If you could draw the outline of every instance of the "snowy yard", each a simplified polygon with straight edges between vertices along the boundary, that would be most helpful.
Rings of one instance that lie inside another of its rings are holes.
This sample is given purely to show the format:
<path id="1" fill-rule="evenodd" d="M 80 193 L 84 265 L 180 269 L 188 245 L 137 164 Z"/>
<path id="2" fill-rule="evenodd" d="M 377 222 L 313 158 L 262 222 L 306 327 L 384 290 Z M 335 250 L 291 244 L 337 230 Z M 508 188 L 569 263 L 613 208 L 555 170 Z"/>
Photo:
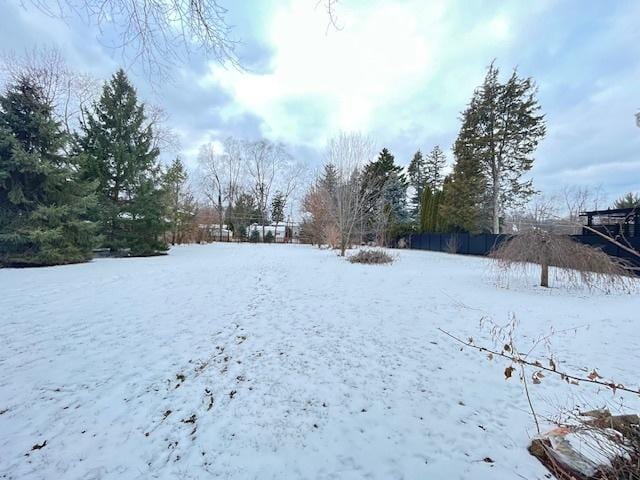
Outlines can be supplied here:
<path id="1" fill-rule="evenodd" d="M 637 382 L 640 298 L 633 295 L 545 290 L 524 284 L 508 289 L 497 287 L 485 259 L 415 251 L 395 252 L 400 258 L 391 266 L 352 265 L 328 251 L 289 245 L 216 244 L 174 248 L 169 256 L 139 259 L 104 259 L 81 265 L 25 270 L 0 270 L 0 479 L 258 478 L 263 479 L 306 479 L 543 478 L 547 471 L 525 450 L 535 429 L 519 379 L 504 380 L 505 362 L 464 349 L 436 329 L 441 327 L 463 338 L 489 343 L 488 333 L 478 328 L 481 317 L 503 324 L 515 313 L 523 347 L 550 328 L 584 327 L 552 337 L 552 348 L 569 371 L 597 367 L 600 373 L 622 383 Z M 640 399 L 587 386 L 570 386 L 548 375 L 541 385 L 531 386 L 533 401 L 542 414 L 578 404 L 592 406 L 624 402 L 630 412 L 640 410 Z"/>

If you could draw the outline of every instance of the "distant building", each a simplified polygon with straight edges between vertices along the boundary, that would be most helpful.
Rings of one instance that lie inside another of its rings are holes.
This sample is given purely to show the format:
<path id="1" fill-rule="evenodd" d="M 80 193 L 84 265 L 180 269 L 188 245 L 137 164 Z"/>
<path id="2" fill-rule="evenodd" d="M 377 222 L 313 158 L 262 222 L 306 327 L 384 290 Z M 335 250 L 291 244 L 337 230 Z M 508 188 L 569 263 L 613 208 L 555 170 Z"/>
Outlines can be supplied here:
<path id="1" fill-rule="evenodd" d="M 203 241 L 233 241 L 233 232 L 229 229 L 227 225 L 223 225 L 221 230 L 219 224 L 199 224 L 198 227 L 203 233 L 201 237 Z"/>

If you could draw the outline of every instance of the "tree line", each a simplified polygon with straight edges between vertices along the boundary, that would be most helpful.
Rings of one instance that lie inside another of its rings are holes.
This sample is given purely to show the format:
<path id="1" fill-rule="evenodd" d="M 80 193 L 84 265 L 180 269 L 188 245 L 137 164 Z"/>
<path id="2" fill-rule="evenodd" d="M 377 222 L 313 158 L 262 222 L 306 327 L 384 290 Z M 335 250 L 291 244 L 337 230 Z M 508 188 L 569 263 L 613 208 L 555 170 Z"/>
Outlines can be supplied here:
<path id="1" fill-rule="evenodd" d="M 123 70 L 118 70 L 92 101 L 83 95 L 74 106 L 66 72 L 53 57 L 44 55 L 44 64 L 11 65 L 5 88 L 0 97 L 0 266 L 41 266 L 83 262 L 93 257 L 96 247 L 123 256 L 161 255 L 172 244 L 197 240 L 200 227 L 209 233 L 214 223 L 222 230 L 223 224 L 243 238 L 250 223 L 284 222 L 301 170 L 281 145 L 265 140 L 251 142 L 227 139 L 222 152 L 214 151 L 211 144 L 203 146 L 200 155 L 200 187 L 208 202 L 198 201 L 184 164 L 178 156 L 164 167 L 159 160 L 160 151 L 171 134 L 159 121 L 157 111 L 139 100 L 137 92 Z"/>
<path id="2" fill-rule="evenodd" d="M 438 144 L 425 155 L 419 150 L 415 153 L 406 170 L 396 163 L 394 155 L 385 147 L 374 159 L 371 150 L 371 141 L 357 134 L 341 134 L 329 144 L 324 167 L 308 190 L 304 199 L 303 238 L 310 243 L 330 245 L 344 251 L 350 243 L 386 245 L 393 239 L 408 233 L 439 232 L 501 233 L 509 223 L 513 230 L 535 216 L 536 225 L 543 221 L 558 223 L 560 209 L 568 211 L 565 223 L 579 224 L 578 214 L 589 206 L 597 204 L 597 194 L 592 189 L 564 187 L 562 208 L 551 208 L 548 200 L 535 190 L 531 179 L 526 176 L 533 166 L 536 148 L 546 134 L 545 118 L 537 98 L 537 88 L 532 78 L 520 76 L 515 68 L 506 80 L 501 80 L 499 68 L 493 62 L 487 69 L 483 83 L 475 89 L 467 106 L 462 113 L 460 130 L 452 147 L 453 161 L 449 169 L 446 155 Z M 640 206 L 639 196 L 629 193 L 617 201 L 613 207 Z"/>
<path id="3" fill-rule="evenodd" d="M 343 172 L 342 159 L 329 149 L 327 164 L 308 193 L 305 204 L 308 215 L 305 226 L 308 236 L 313 243 L 335 244 L 342 226 L 332 218 L 340 208 L 335 189 L 350 188 L 358 199 L 357 219 L 348 236 L 362 243 L 374 242 L 383 245 L 400 233 L 415 232 L 463 231 L 475 232 L 488 230 L 498 234 L 501 220 L 508 208 L 526 202 L 534 192 L 531 181 L 522 178 L 532 168 L 534 151 L 545 133 L 545 123 L 536 96 L 536 88 L 532 78 L 521 78 L 515 69 L 505 83 L 500 81 L 498 68 L 493 63 L 488 68 L 483 84 L 476 89 L 461 118 L 462 124 L 453 148 L 453 164 L 451 173 L 445 174 L 447 161 L 444 152 L 437 144 L 426 156 L 418 149 L 405 172 L 388 149 L 384 148 L 373 161 L 363 151 L 358 163 L 352 162 L 348 170 Z M 414 192 L 408 201 L 408 188 Z M 342 137 L 337 144 L 346 143 Z"/>

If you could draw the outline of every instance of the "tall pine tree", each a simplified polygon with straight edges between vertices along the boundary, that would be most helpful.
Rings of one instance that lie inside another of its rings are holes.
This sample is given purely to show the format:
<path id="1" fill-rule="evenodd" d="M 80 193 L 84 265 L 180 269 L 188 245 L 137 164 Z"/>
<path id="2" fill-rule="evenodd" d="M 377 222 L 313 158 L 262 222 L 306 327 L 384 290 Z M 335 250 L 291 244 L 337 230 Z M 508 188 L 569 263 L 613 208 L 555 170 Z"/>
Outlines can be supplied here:
<path id="1" fill-rule="evenodd" d="M 144 105 L 138 102 L 136 91 L 127 78 L 123 70 L 119 70 L 104 87 L 100 99 L 94 106 L 94 112 L 87 112 L 81 142 L 87 154 L 85 174 L 88 179 L 94 180 L 98 183 L 99 219 L 105 246 L 114 251 L 129 250 L 132 255 L 150 255 L 167 248 L 161 237 L 167 227 L 160 171 L 157 160 L 159 152 L 153 145 L 153 135 L 151 127 L 146 120 Z"/>
<path id="2" fill-rule="evenodd" d="M 39 87 L 27 77 L 22 77 L 0 97 L 0 206 L 0 265 L 27 266 L 51 265 L 83 262 L 91 258 L 95 238 L 93 224 L 86 219 L 88 211 L 95 203 L 92 185 L 78 179 L 77 157 L 69 157 L 63 153 L 68 139 L 52 116 L 52 106 L 47 104 Z"/>
<path id="3" fill-rule="evenodd" d="M 463 123 L 454 150 L 456 162 L 452 179 L 450 195 L 444 195 L 451 221 L 464 224 L 466 229 L 482 229 L 488 227 L 494 233 L 500 233 L 500 220 L 506 209 L 526 201 L 534 192 L 531 181 L 521 177 L 532 168 L 534 151 L 545 134 L 545 121 L 536 98 L 536 88 L 532 78 L 520 78 L 515 70 L 505 84 L 499 82 L 499 69 L 491 64 L 487 72 L 483 85 L 475 91 L 469 106 L 463 115 Z M 461 220 L 455 216 L 467 217 Z"/>
<path id="4" fill-rule="evenodd" d="M 421 151 L 419 149 L 414 155 L 407 170 L 409 178 L 410 185 L 414 190 L 414 194 L 411 200 L 412 208 L 412 213 L 416 216 L 419 214 L 421 201 L 426 181 L 426 169 L 425 160 Z"/>
<path id="5" fill-rule="evenodd" d="M 442 189 L 444 178 L 443 170 L 446 164 L 446 158 L 444 153 L 437 144 L 426 157 L 424 162 L 425 166 L 424 181 L 434 194 L 437 191 Z"/>
<path id="6" fill-rule="evenodd" d="M 462 115 L 462 126 L 453 148 L 455 160 L 452 173 L 444 183 L 443 188 L 443 196 L 439 210 L 440 223 L 446 230 L 461 231 L 476 233 L 483 230 L 485 226 L 481 223 L 484 197 L 486 190 L 486 182 L 479 159 L 481 152 L 481 147 L 476 140 L 481 135 L 479 118 L 480 112 L 479 104 L 481 100 L 479 91 L 476 91 L 469 105 Z"/>

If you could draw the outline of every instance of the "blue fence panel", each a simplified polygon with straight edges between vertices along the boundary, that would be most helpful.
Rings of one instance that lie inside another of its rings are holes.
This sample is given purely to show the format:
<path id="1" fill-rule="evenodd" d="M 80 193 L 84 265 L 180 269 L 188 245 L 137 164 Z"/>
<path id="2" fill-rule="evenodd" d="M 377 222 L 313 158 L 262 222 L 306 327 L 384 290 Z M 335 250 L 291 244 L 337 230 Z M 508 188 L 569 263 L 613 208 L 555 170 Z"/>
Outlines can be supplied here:
<path id="1" fill-rule="evenodd" d="M 450 251 L 455 243 L 457 253 L 485 256 L 511 236 L 506 234 L 480 234 L 458 233 L 425 233 L 412 235 L 407 240 L 408 248 L 444 252 Z M 571 235 L 573 239 L 587 245 L 600 248 L 609 255 L 623 259 L 628 262 L 640 267 L 640 258 L 615 244 L 597 235 Z M 640 237 L 630 237 L 620 242 L 640 252 Z"/>

